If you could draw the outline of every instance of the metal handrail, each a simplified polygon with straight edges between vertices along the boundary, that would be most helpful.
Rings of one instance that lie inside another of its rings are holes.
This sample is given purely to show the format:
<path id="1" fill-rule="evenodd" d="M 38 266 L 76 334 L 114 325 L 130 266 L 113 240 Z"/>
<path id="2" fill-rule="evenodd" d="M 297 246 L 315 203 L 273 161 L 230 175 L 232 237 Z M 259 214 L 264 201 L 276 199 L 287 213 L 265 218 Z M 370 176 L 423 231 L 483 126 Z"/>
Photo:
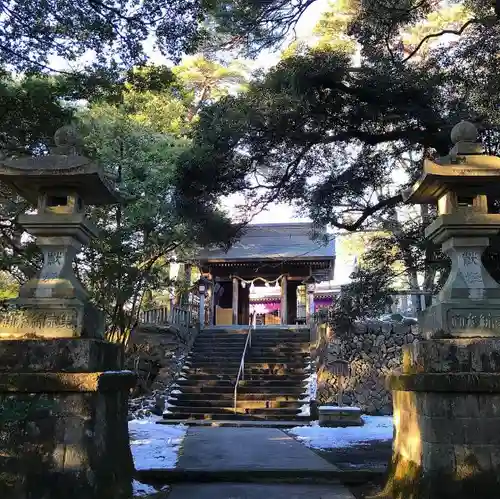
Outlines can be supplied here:
<path id="1" fill-rule="evenodd" d="M 256 326 L 256 313 L 254 312 L 250 316 L 248 333 L 245 344 L 241 359 L 238 373 L 235 384 L 234 393 L 234 413 L 238 412 L 237 411 L 237 393 L 238 387 L 240 380 L 244 380 L 245 359 L 248 347 L 252 348 L 251 347 L 252 337 L 252 331 Z"/>

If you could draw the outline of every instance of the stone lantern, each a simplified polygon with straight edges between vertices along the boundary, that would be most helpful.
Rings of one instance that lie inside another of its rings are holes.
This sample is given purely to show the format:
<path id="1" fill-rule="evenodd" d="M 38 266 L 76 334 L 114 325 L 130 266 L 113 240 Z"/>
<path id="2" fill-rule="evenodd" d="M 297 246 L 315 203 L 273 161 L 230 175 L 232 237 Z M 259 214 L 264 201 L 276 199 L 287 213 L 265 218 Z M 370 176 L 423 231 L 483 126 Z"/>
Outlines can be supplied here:
<path id="1" fill-rule="evenodd" d="M 13 302 L 18 310 L 4 315 L 0 323 L 0 337 L 103 337 L 103 317 L 88 300 L 88 294 L 74 274 L 72 263 L 82 246 L 88 244 L 91 238 L 98 235 L 97 228 L 85 215 L 86 206 L 114 204 L 119 200 L 110 180 L 104 173 L 101 168 L 86 157 L 74 154 L 74 145 L 68 138 L 75 138 L 70 132 L 72 127 L 64 127 L 56 133 L 57 154 L 8 160 L 0 164 L 0 180 L 36 207 L 36 213 L 20 215 L 18 221 L 27 232 L 36 238 L 36 242 L 43 254 L 43 265 L 39 274 L 20 287 L 19 298 Z"/>
<path id="2" fill-rule="evenodd" d="M 199 317 L 200 329 L 203 329 L 205 326 L 205 299 L 207 295 L 209 288 L 211 284 L 211 281 L 202 275 L 197 283 L 198 287 L 199 297 L 200 300 L 199 305 Z"/>
<path id="3" fill-rule="evenodd" d="M 442 247 L 442 251 L 451 258 L 451 269 L 448 279 L 438 295 L 438 302 L 427 311 L 423 327 L 428 336 L 443 334 L 458 337 L 500 336 L 500 286 L 490 275 L 483 265 L 481 258 L 492 237 L 500 232 L 500 214 L 488 214 L 488 196 L 498 197 L 500 182 L 500 158 L 484 155 L 481 145 L 477 143 L 477 131 L 472 123 L 463 122 L 453 127 L 452 140 L 455 144 L 448 156 L 441 158 L 436 162 L 424 160 L 424 173 L 410 191 L 404 194 L 405 201 L 414 204 L 438 204 L 438 218 L 425 229 L 425 236 Z"/>
<path id="4" fill-rule="evenodd" d="M 402 372 L 388 377 L 388 386 L 392 389 L 395 427 L 390 475 L 384 496 L 401 499 L 446 498 L 463 499 L 473 497 L 485 499 L 497 498 L 500 487 L 500 362 L 500 287 L 483 266 L 481 257 L 491 238 L 500 232 L 500 215 L 488 213 L 488 197 L 498 198 L 500 190 L 500 158 L 485 155 L 477 139 L 477 131 L 473 123 L 463 122 L 454 127 L 451 137 L 454 145 L 449 154 L 435 161 L 425 160 L 421 177 L 403 197 L 410 204 L 437 204 L 438 216 L 426 229 L 425 236 L 441 247 L 451 260 L 450 274 L 435 303 L 425 311 L 420 323 L 426 341 L 404 346 Z"/>
<path id="5" fill-rule="evenodd" d="M 4 160 L 0 165 L 0 181 L 36 207 L 36 212 L 19 216 L 19 224 L 34 237 L 43 254 L 43 265 L 40 273 L 22 286 L 19 295 L 0 315 L 0 471 L 1 498 L 14 499 L 33 497 L 89 499 L 129 499 L 133 493 L 131 486 L 133 467 L 128 439 L 127 418 L 128 393 L 136 379 L 130 371 L 123 371 L 123 346 L 104 341 L 102 314 L 88 301 L 88 294 L 73 272 L 72 262 L 79 249 L 97 235 L 97 229 L 85 215 L 86 206 L 116 204 L 118 197 L 111 180 L 98 165 L 77 153 L 78 139 L 72 127 L 64 127 L 56 133 L 56 149 L 46 156 Z"/>
<path id="6" fill-rule="evenodd" d="M 302 281 L 306 288 L 308 311 L 307 318 L 307 322 L 312 325 L 313 318 L 315 311 L 314 295 L 316 288 L 317 282 L 313 275 L 309 275 L 306 279 Z"/>

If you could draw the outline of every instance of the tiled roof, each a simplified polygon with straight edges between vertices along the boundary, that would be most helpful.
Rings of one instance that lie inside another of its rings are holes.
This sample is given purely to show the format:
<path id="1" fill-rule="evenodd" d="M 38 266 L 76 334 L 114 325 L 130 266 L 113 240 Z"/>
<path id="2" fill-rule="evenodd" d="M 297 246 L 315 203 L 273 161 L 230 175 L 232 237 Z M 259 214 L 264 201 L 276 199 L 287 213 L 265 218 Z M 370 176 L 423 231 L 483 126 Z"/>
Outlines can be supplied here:
<path id="1" fill-rule="evenodd" d="M 261 224 L 249 225 L 240 239 L 226 252 L 220 249 L 206 249 L 201 251 L 198 258 L 202 261 L 223 261 L 284 260 L 333 260 L 335 255 L 335 244 L 333 238 L 326 243 L 312 239 L 312 223 L 287 223 L 285 224 Z"/>

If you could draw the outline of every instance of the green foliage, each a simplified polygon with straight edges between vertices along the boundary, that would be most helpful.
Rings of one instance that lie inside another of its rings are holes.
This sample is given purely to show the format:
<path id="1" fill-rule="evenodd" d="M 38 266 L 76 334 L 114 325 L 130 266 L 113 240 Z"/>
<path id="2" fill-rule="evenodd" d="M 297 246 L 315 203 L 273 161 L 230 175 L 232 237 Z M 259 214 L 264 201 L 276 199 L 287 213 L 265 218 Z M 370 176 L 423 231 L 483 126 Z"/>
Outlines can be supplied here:
<path id="1" fill-rule="evenodd" d="M 356 53 L 356 42 L 354 38 L 348 34 L 348 28 L 350 23 L 359 10 L 359 2 L 356 0 L 338 0 L 330 2 L 329 8 L 320 19 L 313 31 L 313 34 L 318 37 L 317 47 L 322 50 L 336 51 L 351 54 Z"/>
<path id="2" fill-rule="evenodd" d="M 168 285 L 169 281 L 163 282 L 162 262 L 176 254 L 177 258 L 187 257 L 201 244 L 225 242 L 230 239 L 231 228 L 227 219 L 219 212 L 208 209 L 203 219 L 186 219 L 177 211 L 171 186 L 176 172 L 176 160 L 187 145 L 186 139 L 177 139 L 161 133 L 144 120 L 139 120 L 136 113 L 128 114 L 125 107 L 117 107 L 106 103 L 94 106 L 79 116 L 85 135 L 85 142 L 88 153 L 106 169 L 119 177 L 119 188 L 126 202 L 110 210 L 109 207 L 92 209 L 91 217 L 101 230 L 101 237 L 86 250 L 79 266 L 79 275 L 93 295 L 98 305 L 108 312 L 109 321 L 121 330 L 126 330 L 139 308 L 141 297 L 145 291 Z"/>
<path id="3" fill-rule="evenodd" d="M 6 75 L 0 82 L 4 103 L 3 156 L 45 154 L 51 146 L 54 131 L 72 119 L 79 128 L 84 138 L 85 154 L 93 158 L 117 178 L 123 202 L 115 207 L 92 207 L 88 213 L 101 230 L 101 235 L 80 257 L 76 266 L 77 275 L 87 286 L 95 302 L 106 311 L 109 325 L 121 332 L 128 331 L 139 309 L 143 293 L 168 287 L 170 283 L 165 271 L 173 257 L 180 259 L 191 257 L 198 246 L 227 244 L 236 233 L 225 214 L 217 209 L 217 201 L 196 200 L 191 203 L 182 203 L 174 188 L 180 163 L 177 158 L 189 147 L 190 124 L 205 104 L 196 100 L 201 86 L 208 84 L 194 76 L 191 83 L 188 74 L 193 65 L 188 61 L 180 68 L 172 70 L 162 66 L 140 66 L 112 80 L 61 76 L 55 77 L 31 76 L 14 80 Z M 6 270 L 21 283 L 41 267 L 40 255 L 32 240 L 21 238 L 23 231 L 16 221 L 18 215 L 26 210 L 27 204 L 2 185 L 0 236 L 3 244 L 0 254 L 0 270 Z M 210 88 L 208 97 L 212 101 L 226 92 L 227 85 L 236 84 L 236 71 L 197 59 L 195 67 L 210 68 L 206 73 Z M 92 96 L 88 103 L 77 100 Z M 6 287 L 5 293 L 10 297 L 10 288 Z"/>
<path id="4" fill-rule="evenodd" d="M 449 135 L 452 127 L 463 118 L 477 122 L 487 153 L 497 155 L 500 149 L 499 78 L 500 14 L 489 1 L 473 0 L 443 4 L 431 1 L 409 0 L 391 2 L 343 0 L 332 4 L 315 29 L 315 40 L 298 43 L 287 50 L 278 65 L 250 82 L 247 93 L 224 98 L 203 112 L 195 128 L 193 148 L 179 157 L 183 167 L 177 180 L 178 189 L 191 199 L 212 201 L 219 196 L 237 193 L 245 195 L 247 212 L 257 211 L 275 201 L 293 204 L 318 224 L 349 230 L 375 229 L 390 234 L 369 246 L 372 253 L 354 275 L 351 287 L 346 290 L 345 312 L 350 319 L 378 312 L 384 305 L 384 296 L 395 286 L 419 290 L 418 276 L 423 274 L 425 291 L 432 291 L 442 283 L 447 271 L 447 264 L 430 265 L 437 250 L 424 240 L 423 228 L 436 215 L 432 207 L 399 219 L 395 208 L 402 204 L 401 190 L 413 183 L 421 173 L 421 159 L 447 155 L 451 146 Z M 306 8 L 314 8 L 315 0 L 292 2 L 245 0 L 216 2 L 215 17 L 223 30 L 252 53 L 281 44 Z M 464 34 L 446 45 L 430 43 L 441 40 L 442 29 Z M 391 187 L 395 170 L 406 174 L 396 190 Z M 353 67 L 352 54 L 356 48 L 360 54 L 361 67 Z M 499 200 L 491 200 L 491 209 L 498 210 Z"/>
<path id="5" fill-rule="evenodd" d="M 353 74 L 349 67 L 349 57 L 342 53 L 315 51 L 283 60 L 264 77 L 251 83 L 247 92 L 237 97 L 226 97 L 203 112 L 195 129 L 193 149 L 186 156 L 179 185 L 191 198 L 226 195 L 238 191 L 248 195 L 248 206 L 261 206 L 274 201 L 295 203 L 311 213 L 312 218 L 320 224 L 331 223 L 337 227 L 356 228 L 375 211 L 386 206 L 384 192 L 395 164 L 408 149 L 448 151 L 450 123 L 435 113 L 437 96 L 429 85 L 433 80 L 439 85 L 441 75 L 431 76 L 425 68 L 411 68 L 403 75 L 390 74 L 384 66 Z M 363 218 L 355 225 L 342 218 L 348 211 L 354 215 L 361 212 Z M 256 177 L 261 188 L 255 189 Z M 389 144 L 383 148 L 379 144 Z"/>
<path id="6" fill-rule="evenodd" d="M 294 1 L 270 0 L 214 0 L 205 2 L 207 10 L 211 13 L 216 23 L 216 31 L 219 37 L 225 41 L 225 47 L 245 46 L 248 54 L 254 56 L 258 54 L 261 50 L 273 48 L 280 44 L 293 30 L 300 18 L 309 7 L 314 8 L 315 0 L 298 0 Z"/>
<path id="7" fill-rule="evenodd" d="M 204 18 L 203 2 L 195 0 L 179 0 L 138 2 L 89 0 L 78 2 L 67 0 L 35 0 L 29 1 L 18 0 L 13 2 L 2 2 L 2 29 L 0 33 L 0 64 L 14 66 L 17 70 L 38 71 L 54 64 L 52 57 L 56 56 L 70 62 L 76 62 L 84 56 L 94 55 L 94 68 L 130 67 L 145 60 L 144 46 L 148 38 L 152 39 L 157 47 L 164 55 L 175 59 L 195 47 L 202 35 L 199 22 Z"/>
<path id="8" fill-rule="evenodd" d="M 70 119 L 73 111 L 71 107 L 63 105 L 60 84 L 57 78 L 42 76 L 30 76 L 22 78 L 15 78 L 4 72 L 0 79 L 0 148 L 7 154 L 29 154 L 35 152 L 53 137 L 55 130 Z"/>
<path id="9" fill-rule="evenodd" d="M 0 270 L 0 301 L 12 299 L 17 297 L 18 293 L 19 283 L 8 273 Z"/>
<path id="10" fill-rule="evenodd" d="M 37 412 L 51 411 L 55 405 L 54 401 L 34 396 L 32 400 L 22 400 L 18 399 L 14 396 L 3 396 L 0 400 L 0 424 L 5 425 L 19 422 L 23 423 L 30 419 L 35 419 Z"/>

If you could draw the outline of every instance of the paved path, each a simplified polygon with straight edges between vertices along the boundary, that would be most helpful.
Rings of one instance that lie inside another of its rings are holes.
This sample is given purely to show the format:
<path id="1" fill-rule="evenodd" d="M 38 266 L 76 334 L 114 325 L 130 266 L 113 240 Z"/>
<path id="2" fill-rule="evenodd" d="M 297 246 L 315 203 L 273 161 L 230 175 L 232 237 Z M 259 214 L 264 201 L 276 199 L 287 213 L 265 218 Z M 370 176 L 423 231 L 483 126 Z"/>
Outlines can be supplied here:
<path id="1" fill-rule="evenodd" d="M 280 430 L 273 428 L 189 427 L 177 465 L 177 469 L 211 472 L 237 471 L 260 472 L 268 470 L 279 475 L 280 472 L 321 472 L 338 471 L 337 467 L 327 462 L 312 451 Z M 338 484 L 318 485 L 290 484 L 236 483 L 188 483 L 174 485 L 168 499 L 354 499 L 352 495 L 344 486 Z"/>
<path id="2" fill-rule="evenodd" d="M 327 462 L 312 451 L 279 429 L 271 428 L 191 427 L 187 433 L 178 462 L 177 467 L 182 469 L 212 471 L 235 470 L 263 470 L 267 469 L 282 470 L 338 470 L 335 466 Z"/>
<path id="3" fill-rule="evenodd" d="M 169 494 L 168 499 L 353 499 L 353 497 L 342 485 L 297 485 L 275 484 L 223 484 L 190 484 L 174 485 L 171 493 Z"/>

